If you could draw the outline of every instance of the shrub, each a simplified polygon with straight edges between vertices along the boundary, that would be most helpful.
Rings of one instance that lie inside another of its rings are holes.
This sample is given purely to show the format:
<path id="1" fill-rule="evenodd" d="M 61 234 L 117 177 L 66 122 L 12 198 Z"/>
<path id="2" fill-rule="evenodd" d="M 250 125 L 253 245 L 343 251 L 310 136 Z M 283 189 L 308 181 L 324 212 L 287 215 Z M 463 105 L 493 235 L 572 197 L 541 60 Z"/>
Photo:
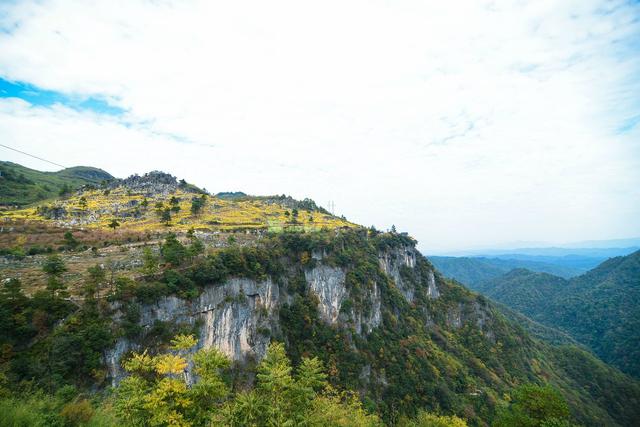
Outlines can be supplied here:
<path id="1" fill-rule="evenodd" d="M 85 399 L 83 399 L 76 401 L 65 404 L 60 413 L 61 417 L 65 420 L 66 424 L 72 426 L 77 426 L 86 424 L 93 416 L 94 410 L 89 401 Z"/>

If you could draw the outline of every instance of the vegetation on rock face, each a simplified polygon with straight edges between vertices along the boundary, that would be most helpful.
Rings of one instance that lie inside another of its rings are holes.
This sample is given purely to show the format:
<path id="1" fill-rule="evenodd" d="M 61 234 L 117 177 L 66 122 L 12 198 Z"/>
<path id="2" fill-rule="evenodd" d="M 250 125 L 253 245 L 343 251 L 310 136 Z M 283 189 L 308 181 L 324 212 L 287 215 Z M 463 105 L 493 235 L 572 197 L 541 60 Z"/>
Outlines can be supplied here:
<path id="1" fill-rule="evenodd" d="M 476 287 L 478 291 L 524 314 L 534 320 L 566 332 L 579 342 L 587 346 L 605 361 L 636 377 L 640 377 L 640 288 L 640 251 L 630 255 L 610 259 L 591 271 L 568 281 L 556 276 L 519 269 Z"/>
<path id="2" fill-rule="evenodd" d="M 588 424 L 625 425 L 637 416 L 640 389 L 638 384 L 574 347 L 557 348 L 539 343 L 501 317 L 487 302 L 456 284 L 437 278 L 441 298 L 427 298 L 429 263 L 419 256 L 415 268 L 402 271 L 403 279 L 416 286 L 415 300 L 410 304 L 379 266 L 378 253 L 412 247 L 415 242 L 406 236 L 362 229 L 355 231 L 275 234 L 265 238 L 256 246 L 243 247 L 233 246 L 204 256 L 195 237 L 185 244 L 169 234 L 162 248 L 160 260 L 148 254 L 148 268 L 154 269 L 163 262 L 164 270 L 137 281 L 116 278 L 113 285 L 98 266 L 87 273 L 86 301 L 79 308 L 48 291 L 27 298 L 16 281 L 6 282 L 1 298 L 0 322 L 7 336 L 3 337 L 4 352 L 2 367 L 10 392 L 19 394 L 25 381 L 50 393 L 72 385 L 81 390 L 105 382 L 102 352 L 111 346 L 117 336 L 161 344 L 167 334 L 179 326 L 160 326 L 144 333 L 137 327 L 139 305 L 173 293 L 187 299 L 198 295 L 201 288 L 224 283 L 227 277 L 246 277 L 260 281 L 268 277 L 284 286 L 292 301 L 280 308 L 280 331 L 272 331 L 273 339 L 284 342 L 287 355 L 298 368 L 314 357 L 326 367 L 327 381 L 335 388 L 359 390 L 365 408 L 391 424 L 401 423 L 405 417 L 428 420 L 423 425 L 438 425 L 442 421 L 456 425 L 457 419 L 434 420 L 418 411 L 454 414 L 477 426 L 497 418 L 515 386 L 532 381 L 553 384 L 567 401 L 575 419 Z M 319 317 L 317 303 L 300 274 L 317 264 L 311 253 L 324 253 L 323 263 L 346 269 L 350 302 L 342 312 L 339 325 L 329 325 Z M 180 382 L 169 381 L 184 364 L 176 357 L 138 356 L 141 365 L 153 360 L 149 371 L 136 374 L 140 379 L 131 379 L 141 396 L 157 396 L 149 390 L 165 386 L 157 393 L 180 405 L 156 411 L 158 415 L 187 417 L 202 409 L 179 396 L 193 391 Z M 353 310 L 371 310 L 369 292 L 374 283 L 380 286 L 382 305 L 382 326 L 363 336 L 354 332 Z M 94 295 L 108 293 L 122 305 L 125 314 L 118 323 L 111 322 L 111 307 Z M 333 405 L 344 401 L 342 395 L 330 393 L 319 397 L 319 405 Z M 259 400 L 260 386 L 255 391 L 237 395 L 241 406 Z M 227 406 L 219 409 L 224 416 L 251 417 Z M 65 270 L 54 257 L 49 263 L 53 273 Z M 336 408 L 335 413 L 345 417 L 361 412 Z M 460 324 L 451 323 L 452 313 L 458 313 Z M 174 344 L 178 357 L 190 357 Z M 242 381 L 228 387 L 247 387 Z M 152 405 L 141 397 L 140 405 Z"/>

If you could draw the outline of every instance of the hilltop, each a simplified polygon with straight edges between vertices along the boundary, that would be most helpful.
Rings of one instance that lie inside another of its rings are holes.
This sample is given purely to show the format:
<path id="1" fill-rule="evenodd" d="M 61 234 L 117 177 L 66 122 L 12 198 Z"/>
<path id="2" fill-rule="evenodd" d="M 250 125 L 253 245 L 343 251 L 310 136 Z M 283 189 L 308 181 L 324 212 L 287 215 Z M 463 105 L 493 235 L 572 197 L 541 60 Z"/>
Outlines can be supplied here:
<path id="1" fill-rule="evenodd" d="M 212 195 L 197 187 L 164 172 L 155 171 L 140 175 L 134 175 L 124 179 L 113 179 L 96 184 L 86 184 L 64 195 L 22 207 L 0 211 L 0 254 L 13 256 L 15 261 L 0 266 L 0 272 L 8 276 L 17 276 L 26 279 L 28 287 L 43 285 L 45 278 L 39 269 L 40 257 L 60 250 L 69 260 L 68 276 L 73 290 L 82 273 L 98 257 L 102 263 L 117 265 L 122 274 L 136 277 L 135 267 L 143 246 L 157 246 L 167 233 L 177 234 L 183 240 L 191 232 L 211 248 L 228 246 L 232 242 L 251 244 L 265 234 L 287 231 L 313 231 L 358 227 L 345 219 L 334 216 L 310 199 L 299 201 L 285 195 L 273 196 L 252 196 L 236 193 L 230 198 L 227 193 Z M 24 257 L 30 254 L 37 257 Z"/>
<path id="2" fill-rule="evenodd" d="M 170 227 L 174 232 L 185 232 L 190 229 L 198 231 L 273 231 L 286 229 L 317 230 L 322 228 L 351 227 L 355 225 L 332 215 L 308 199 L 301 201 L 285 196 L 248 196 L 243 193 L 228 197 L 228 192 L 212 196 L 195 186 L 166 173 L 155 171 L 141 176 L 135 175 L 122 180 L 113 179 L 98 186 L 86 185 L 57 199 L 35 204 L 27 208 L 3 211 L 2 216 L 5 221 L 19 221 L 38 222 L 60 227 L 81 227 L 85 229 L 104 229 L 116 219 L 121 231 L 142 232 L 165 231 Z"/>
<path id="3" fill-rule="evenodd" d="M 62 194 L 66 194 L 84 185 L 96 185 L 115 179 L 109 173 L 97 168 L 81 166 L 68 168 L 55 172 L 43 172 L 35 170 L 10 162 L 0 161 L 0 206 L 22 206 L 31 204 L 45 199 L 57 197 Z"/>

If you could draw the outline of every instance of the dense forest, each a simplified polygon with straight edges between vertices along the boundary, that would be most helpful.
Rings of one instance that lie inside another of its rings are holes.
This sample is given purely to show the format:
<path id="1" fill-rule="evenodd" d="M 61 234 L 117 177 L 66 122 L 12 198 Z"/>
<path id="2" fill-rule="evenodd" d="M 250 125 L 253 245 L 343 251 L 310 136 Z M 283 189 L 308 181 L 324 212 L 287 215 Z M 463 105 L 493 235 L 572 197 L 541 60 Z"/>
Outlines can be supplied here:
<path id="1" fill-rule="evenodd" d="M 496 279 L 477 284 L 474 288 L 485 295 L 508 306 L 545 325 L 560 329 L 591 349 L 605 361 L 636 377 L 640 376 L 640 293 L 640 251 L 627 256 L 612 258 L 591 271 L 570 280 L 543 273 L 537 273 L 522 269 L 516 269 Z"/>

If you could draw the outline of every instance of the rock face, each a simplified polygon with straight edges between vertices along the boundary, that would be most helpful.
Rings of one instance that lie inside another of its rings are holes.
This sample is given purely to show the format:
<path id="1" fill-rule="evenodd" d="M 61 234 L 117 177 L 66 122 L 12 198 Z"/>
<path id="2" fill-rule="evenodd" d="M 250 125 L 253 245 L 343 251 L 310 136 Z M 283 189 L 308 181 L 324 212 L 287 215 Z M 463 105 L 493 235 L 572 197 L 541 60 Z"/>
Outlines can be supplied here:
<path id="1" fill-rule="evenodd" d="M 345 285 L 345 272 L 340 269 L 322 265 L 305 272 L 305 278 L 311 290 L 319 298 L 319 304 L 318 306 L 321 317 L 330 324 L 335 324 L 338 320 L 342 303 L 348 294 Z"/>
<path id="2" fill-rule="evenodd" d="M 201 344 L 205 347 L 216 347 L 234 360 L 242 360 L 249 356 L 260 358 L 264 355 L 269 342 L 269 330 L 274 324 L 277 314 L 276 310 L 279 300 L 279 288 L 269 280 L 257 283 L 248 279 L 232 279 L 222 287 L 210 287 L 199 297 L 199 306 L 205 309 L 199 314 L 204 321 L 201 331 Z"/>
<path id="3" fill-rule="evenodd" d="M 171 296 L 163 298 L 154 304 L 141 306 L 139 324 L 144 329 L 149 329 L 158 321 L 200 326 L 197 349 L 216 347 L 233 360 L 242 363 L 252 360 L 260 360 L 266 352 L 272 333 L 279 330 L 279 308 L 290 301 L 290 297 L 286 291 L 287 283 L 277 284 L 270 279 L 259 281 L 243 278 L 232 278 L 224 283 L 206 287 L 199 297 L 190 301 Z M 356 333 L 365 335 L 382 324 L 382 292 L 380 283 L 369 284 L 365 297 L 366 303 L 364 307 L 342 306 L 351 297 L 346 284 L 347 269 L 323 264 L 323 254 L 314 254 L 315 265 L 304 272 L 308 291 L 317 297 L 319 317 L 329 324 L 338 327 L 350 324 Z M 380 267 L 409 302 L 413 299 L 416 291 L 413 282 L 403 279 L 401 269 L 415 269 L 418 252 L 413 248 L 408 247 L 379 254 Z M 117 384 L 124 374 L 119 361 L 129 351 L 139 349 L 139 345 L 121 338 L 105 357 L 112 383 Z M 429 270 L 424 292 L 431 298 L 439 298 L 436 275 Z M 452 313 L 452 323 L 456 323 L 456 315 Z"/>
<path id="4" fill-rule="evenodd" d="M 427 295 L 431 298 L 437 298 L 441 295 L 437 287 L 433 270 L 431 270 L 428 274 L 428 284 Z"/>
<path id="5" fill-rule="evenodd" d="M 418 272 L 415 271 L 417 261 L 417 257 L 421 256 L 414 247 L 405 246 L 405 247 L 395 249 L 383 252 L 379 254 L 379 261 L 381 269 L 392 279 L 397 287 L 409 302 L 414 301 L 416 288 L 414 283 L 407 279 L 406 275 L 412 275 Z M 434 271 L 430 270 L 427 274 L 428 285 L 427 294 L 428 298 L 438 298 L 440 295 L 436 282 Z M 403 275 L 403 272 L 407 272 L 411 274 Z"/>
<path id="6" fill-rule="evenodd" d="M 275 325 L 278 313 L 276 309 L 279 301 L 279 288 L 269 280 L 258 282 L 248 279 L 233 278 L 222 285 L 207 287 L 197 299 L 189 301 L 172 296 L 162 298 L 157 304 L 143 305 L 140 312 L 139 324 L 145 329 L 151 328 L 157 321 L 191 325 L 201 323 L 198 346 L 194 349 L 214 347 L 218 348 L 233 360 L 243 362 L 251 358 L 258 359 L 264 356 L 269 342 L 269 332 Z M 125 353 L 140 348 L 137 344 L 125 339 L 120 339 L 113 348 L 106 354 L 105 358 L 112 381 L 115 385 L 124 375 L 119 362 Z"/>
<path id="7" fill-rule="evenodd" d="M 37 209 L 39 215 L 40 215 L 47 219 L 60 220 L 66 218 L 67 214 L 67 210 L 61 206 L 42 206 Z"/>

